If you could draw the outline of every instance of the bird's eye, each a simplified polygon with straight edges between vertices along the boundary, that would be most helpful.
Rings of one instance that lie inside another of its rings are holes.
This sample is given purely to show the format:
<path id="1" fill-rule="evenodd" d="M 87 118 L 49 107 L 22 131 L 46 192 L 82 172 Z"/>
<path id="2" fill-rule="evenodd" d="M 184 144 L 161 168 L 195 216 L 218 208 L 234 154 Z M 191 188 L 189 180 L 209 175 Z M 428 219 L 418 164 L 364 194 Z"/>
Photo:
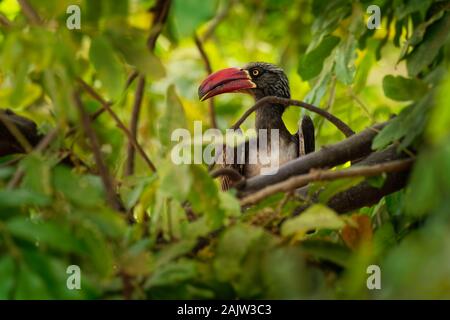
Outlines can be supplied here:
<path id="1" fill-rule="evenodd" d="M 253 76 L 258 76 L 260 73 L 261 72 L 257 69 L 253 69 L 251 72 Z"/>

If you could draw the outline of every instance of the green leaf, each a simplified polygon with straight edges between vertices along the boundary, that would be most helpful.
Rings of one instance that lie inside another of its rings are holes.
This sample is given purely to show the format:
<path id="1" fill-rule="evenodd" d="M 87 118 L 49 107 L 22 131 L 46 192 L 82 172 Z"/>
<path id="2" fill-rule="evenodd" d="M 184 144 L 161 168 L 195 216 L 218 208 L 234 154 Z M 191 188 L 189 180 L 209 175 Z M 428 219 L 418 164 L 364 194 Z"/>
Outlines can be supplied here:
<path id="1" fill-rule="evenodd" d="M 345 224 L 338 214 L 331 209 L 321 204 L 315 204 L 298 216 L 290 219 L 283 223 L 281 227 L 281 234 L 286 237 L 293 236 L 300 238 L 304 237 L 306 233 L 311 230 L 322 229 L 341 229 Z"/>
<path id="2" fill-rule="evenodd" d="M 386 174 L 382 174 L 382 175 L 370 177 L 366 180 L 369 185 L 375 188 L 381 188 L 384 184 L 387 177 L 387 175 Z"/>
<path id="3" fill-rule="evenodd" d="M 324 190 L 320 192 L 319 197 L 319 202 L 324 203 L 328 202 L 333 196 L 350 188 L 357 185 L 363 181 L 364 181 L 364 177 L 356 177 L 352 178 L 346 178 L 333 181 L 326 184 Z"/>
<path id="4" fill-rule="evenodd" d="M 258 228 L 242 224 L 238 224 L 226 230 L 220 238 L 216 252 L 216 255 L 213 264 L 214 269 L 217 276 L 220 281 L 229 281 L 234 279 L 242 272 L 242 262 L 251 245 L 260 239 L 263 234 L 263 230 Z"/>
<path id="5" fill-rule="evenodd" d="M 164 195 L 175 199 L 181 202 L 185 201 L 187 197 L 190 192 L 192 183 L 192 176 L 188 165 L 176 165 L 169 162 L 159 168 L 160 179 L 160 186 L 159 191 Z"/>
<path id="6" fill-rule="evenodd" d="M 383 89 L 386 97 L 399 101 L 414 101 L 418 100 L 426 94 L 428 90 L 427 84 L 423 81 L 419 79 L 411 79 L 405 78 L 401 76 L 396 76 L 388 75 L 383 78 Z"/>
<path id="7" fill-rule="evenodd" d="M 381 130 L 374 139 L 372 145 L 372 149 L 380 149 L 385 147 L 394 141 L 398 141 L 403 138 L 399 148 L 407 147 L 420 135 L 421 135 L 425 127 L 427 120 L 428 111 L 432 104 L 431 94 L 427 94 L 417 102 L 405 108 L 396 118 L 392 119 L 388 125 Z"/>
<path id="8" fill-rule="evenodd" d="M 0 300 L 6 300 L 11 299 L 11 294 L 15 279 L 15 267 L 13 259 L 9 256 L 5 256 L 0 259 Z"/>
<path id="9" fill-rule="evenodd" d="M 196 240 L 191 239 L 189 240 L 184 240 L 167 246 L 158 253 L 154 266 L 154 269 L 157 269 L 171 262 L 172 262 L 178 258 L 191 252 L 197 243 Z"/>
<path id="10" fill-rule="evenodd" d="M 335 68 L 336 74 L 337 79 L 343 84 L 348 85 L 352 83 L 356 72 L 355 62 L 356 54 L 357 42 L 353 35 L 349 35 L 347 39 L 342 43 L 339 46 L 336 52 L 336 64 Z"/>
<path id="11" fill-rule="evenodd" d="M 312 89 L 305 98 L 305 101 L 314 105 L 319 105 L 326 92 L 332 77 L 332 73 L 331 71 L 334 65 L 330 59 L 328 59 L 325 64 L 320 75 L 314 85 Z"/>
<path id="12" fill-rule="evenodd" d="M 407 1 L 404 3 L 399 3 L 395 8 L 395 15 L 397 19 L 401 20 L 415 12 L 420 11 L 424 15 L 432 2 L 431 0 L 409 0 L 411 1 Z"/>
<path id="13" fill-rule="evenodd" d="M 50 195 L 52 191 L 51 188 L 51 180 L 50 167 L 49 162 L 44 159 L 36 155 L 31 154 L 27 158 L 23 160 L 21 164 L 22 164 L 25 172 L 25 175 L 22 183 L 22 187 L 26 189 L 34 192 L 38 194 L 46 195 Z"/>
<path id="14" fill-rule="evenodd" d="M 21 300 L 27 300 L 32 299 L 41 300 L 52 299 L 45 282 L 39 274 L 34 270 L 30 267 L 23 263 L 19 266 L 17 282 L 14 297 L 14 299 Z"/>
<path id="15" fill-rule="evenodd" d="M 49 204 L 51 199 L 48 197 L 41 194 L 38 194 L 28 190 L 22 189 L 16 189 L 12 190 L 0 190 L 0 208 L 19 207 L 27 205 L 31 205 L 44 206 Z"/>
<path id="16" fill-rule="evenodd" d="M 431 64 L 438 54 L 440 49 L 445 43 L 448 38 L 449 34 L 448 30 L 450 30 L 450 12 L 447 12 L 441 19 L 428 28 L 423 41 L 419 45 L 418 44 L 407 58 L 407 64 L 408 74 L 413 77 L 417 76 L 422 71 L 429 65 Z"/>
<path id="17" fill-rule="evenodd" d="M 448 139 L 450 132 L 450 108 L 448 107 L 450 102 L 449 96 L 450 88 L 450 78 L 448 72 L 447 75 L 437 89 L 436 100 L 434 106 L 431 110 L 430 120 L 428 122 L 426 130 L 426 134 L 427 140 L 436 144 L 446 141 Z"/>
<path id="18" fill-rule="evenodd" d="M 330 35 L 326 36 L 318 46 L 301 57 L 298 69 L 298 72 L 302 78 L 305 81 L 313 78 L 320 74 L 323 67 L 324 60 L 328 57 L 339 42 L 341 38 Z"/>
<path id="19" fill-rule="evenodd" d="M 55 223 L 56 222 L 46 221 L 32 222 L 29 218 L 18 217 L 9 220 L 6 224 L 7 228 L 13 236 L 30 242 L 34 244 L 38 243 L 41 244 L 45 244 L 54 249 L 62 252 L 83 253 L 83 248 L 81 243 L 74 238 L 73 233 L 68 226 Z"/>
<path id="20" fill-rule="evenodd" d="M 306 240 L 301 243 L 301 246 L 305 252 L 311 254 L 318 259 L 330 261 L 344 267 L 348 266 L 351 253 L 347 247 L 329 241 L 315 240 Z"/>
<path id="21" fill-rule="evenodd" d="M 165 76 L 165 69 L 159 58 L 152 53 L 150 53 L 146 44 L 147 34 L 142 31 L 134 29 L 121 29 L 117 28 L 110 30 L 107 33 L 108 37 L 112 42 L 114 46 L 122 55 L 125 61 L 132 66 L 133 66 L 142 74 L 146 76 L 146 78 L 153 80 L 157 80 Z"/>
<path id="22" fill-rule="evenodd" d="M 175 285 L 179 285 L 189 280 L 197 278 L 198 275 L 197 264 L 194 260 L 182 259 L 181 260 L 167 264 L 160 268 L 155 271 L 152 276 L 146 283 L 146 287 L 170 286 Z"/>
<path id="23" fill-rule="evenodd" d="M 23 257 L 26 264 L 34 272 L 39 275 L 46 285 L 48 293 L 52 296 L 52 299 L 73 299 L 90 298 L 85 295 L 87 294 L 86 285 L 88 281 L 86 277 L 81 276 L 81 286 L 82 290 L 68 290 L 66 283 L 68 275 L 66 272 L 68 265 L 67 261 L 61 260 L 35 250 L 31 250 L 27 249 L 22 251 Z"/>
<path id="24" fill-rule="evenodd" d="M 125 76 L 123 66 L 115 53 L 114 49 L 106 38 L 98 35 L 97 37 L 93 38 L 89 54 L 90 59 L 96 69 L 98 77 L 102 84 L 110 99 L 114 100 L 119 98 L 125 86 Z"/>
<path id="25" fill-rule="evenodd" d="M 188 198 L 194 212 L 204 213 L 208 215 L 209 219 L 214 226 L 218 227 L 223 223 L 224 213 L 220 206 L 220 200 L 218 195 L 219 191 L 217 185 L 208 173 L 206 169 L 200 165 L 192 165 L 190 168 L 194 183 L 192 184 Z"/>
<path id="26" fill-rule="evenodd" d="M 167 91 L 167 98 L 165 112 L 160 121 L 159 122 L 159 137 L 162 144 L 167 148 L 174 145 L 176 143 L 171 141 L 171 137 L 173 132 L 178 129 L 186 128 L 186 123 L 185 112 L 181 101 L 176 93 L 174 85 L 170 85 Z"/>
<path id="27" fill-rule="evenodd" d="M 55 190 L 60 192 L 70 201 L 76 205 L 82 207 L 95 207 L 104 204 L 104 192 L 103 185 L 99 177 L 86 175 L 84 176 L 79 176 L 74 173 L 68 168 L 64 166 L 59 166 L 54 169 L 52 177 L 53 186 Z"/>
<path id="28" fill-rule="evenodd" d="M 263 256 L 262 263 L 262 278 L 264 285 L 264 298 L 273 299 L 300 299 L 310 297 L 311 293 L 311 289 L 316 280 L 307 269 L 303 251 L 298 247 L 278 247 L 269 251 Z"/>
<path id="29" fill-rule="evenodd" d="M 217 1 L 215 0 L 206 1 L 198 0 L 174 0 L 173 6 L 173 10 L 171 15 L 177 31 L 180 37 L 185 37 L 192 36 L 195 31 L 200 25 L 213 17 L 217 6 Z"/>

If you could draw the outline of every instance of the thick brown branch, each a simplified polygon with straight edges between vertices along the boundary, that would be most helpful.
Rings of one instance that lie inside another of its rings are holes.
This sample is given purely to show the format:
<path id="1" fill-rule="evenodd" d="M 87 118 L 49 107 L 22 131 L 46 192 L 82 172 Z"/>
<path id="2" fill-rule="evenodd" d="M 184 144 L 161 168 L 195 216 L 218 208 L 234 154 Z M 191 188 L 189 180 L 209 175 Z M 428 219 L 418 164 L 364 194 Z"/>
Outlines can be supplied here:
<path id="1" fill-rule="evenodd" d="M 133 138 L 133 139 L 137 141 L 137 136 L 139 117 L 141 107 L 142 103 L 145 85 L 145 77 L 141 75 L 138 81 L 135 94 L 133 108 L 130 123 L 130 132 Z M 128 145 L 127 160 L 125 170 L 125 175 L 128 176 L 134 174 L 135 160 L 135 149 L 130 139 Z"/>
<path id="2" fill-rule="evenodd" d="M 127 137 L 134 147 L 142 157 L 152 171 L 156 172 L 156 167 L 147 155 L 143 149 L 137 141 L 132 135 L 131 133 L 111 108 L 110 103 L 104 100 L 94 89 L 81 79 L 78 79 L 78 81 L 85 91 L 102 104 L 105 109 L 112 117 L 115 121 L 118 127 L 125 133 Z"/>
<path id="3" fill-rule="evenodd" d="M 277 104 L 287 106 L 296 106 L 301 107 L 310 111 L 318 114 L 326 119 L 336 126 L 347 138 L 355 133 L 350 127 L 341 120 L 323 109 L 317 107 L 307 103 L 301 101 L 282 98 L 273 96 L 269 96 L 261 99 L 254 105 L 244 113 L 244 114 L 231 128 L 235 130 L 240 127 L 240 126 L 253 112 L 262 107 L 268 106 L 271 104 Z"/>
<path id="4" fill-rule="evenodd" d="M 211 74 L 212 73 L 212 69 L 209 58 L 208 57 L 205 51 L 202 43 L 197 34 L 194 35 L 194 40 L 197 48 L 204 63 L 207 74 Z M 214 98 L 210 98 L 212 99 L 209 99 L 209 110 L 211 126 L 214 128 L 217 128 L 217 123 L 216 119 L 214 102 Z"/>
<path id="5" fill-rule="evenodd" d="M 244 187 L 241 191 L 241 195 L 245 195 L 250 192 L 262 189 L 270 185 L 284 181 L 293 176 L 308 173 L 311 169 L 330 168 L 340 164 L 367 156 L 372 152 L 371 146 L 373 138 L 376 136 L 377 132 L 387 124 L 388 122 L 376 125 L 335 144 L 323 147 L 318 151 L 306 155 L 291 161 L 281 166 L 276 174 L 272 175 L 261 175 L 247 179 Z"/>
<path id="6" fill-rule="evenodd" d="M 405 186 L 409 175 L 410 169 L 399 172 L 388 173 L 384 183 L 381 188 L 374 187 L 365 181 L 356 186 L 349 189 L 334 196 L 326 204 L 340 214 L 355 210 L 359 208 L 372 205 L 376 203 L 383 197 L 399 190 Z M 377 165 L 383 163 L 397 161 L 408 157 L 407 153 L 398 153 L 396 145 L 392 146 L 382 151 L 375 152 L 354 166 L 368 166 Z M 303 197 L 309 193 L 309 185 L 296 190 L 296 194 Z M 294 215 L 300 213 L 310 206 L 310 204 L 299 207 L 294 211 Z M 312 196 L 311 202 L 316 203 L 320 192 Z"/>
<path id="7" fill-rule="evenodd" d="M 287 180 L 267 187 L 259 191 L 245 197 L 241 201 L 241 205 L 244 206 L 252 205 L 270 196 L 279 192 L 288 192 L 303 186 L 314 181 L 328 181 L 351 177 L 370 177 L 379 175 L 383 173 L 406 171 L 412 166 L 413 160 L 411 159 L 406 159 L 404 160 L 398 160 L 371 166 L 359 166 L 337 171 L 327 170 L 313 170 L 311 173 L 292 177 Z"/>
<path id="8" fill-rule="evenodd" d="M 115 210 L 120 211 L 122 207 L 118 198 L 115 191 L 114 184 L 113 180 L 104 161 L 100 151 L 100 144 L 98 140 L 97 136 L 92 126 L 91 120 L 82 103 L 79 93 L 75 91 L 74 96 L 74 101 L 77 108 L 79 112 L 82 124 L 84 130 L 86 135 L 90 141 L 91 147 L 97 167 L 105 189 L 108 205 Z"/>
<path id="9" fill-rule="evenodd" d="M 383 197 L 398 191 L 403 188 L 404 188 L 408 180 L 410 171 L 406 170 L 400 172 L 388 173 L 385 182 L 381 188 L 377 188 L 371 185 L 367 182 L 364 182 L 358 185 L 336 195 L 328 201 L 327 205 L 338 213 L 342 214 L 356 210 L 360 208 L 374 205 L 380 201 Z"/>

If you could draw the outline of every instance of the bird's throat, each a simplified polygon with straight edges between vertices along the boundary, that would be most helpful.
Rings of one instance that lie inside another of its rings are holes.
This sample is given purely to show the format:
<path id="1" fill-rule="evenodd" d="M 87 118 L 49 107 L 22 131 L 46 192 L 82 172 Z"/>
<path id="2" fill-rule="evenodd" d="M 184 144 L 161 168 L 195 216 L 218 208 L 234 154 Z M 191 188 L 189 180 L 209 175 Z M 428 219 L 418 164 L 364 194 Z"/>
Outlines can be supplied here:
<path id="1" fill-rule="evenodd" d="M 284 110 L 284 106 L 271 105 L 269 106 L 265 106 L 260 108 L 256 111 L 255 128 L 259 134 L 259 129 L 268 129 L 266 130 L 278 129 L 281 138 L 286 135 L 290 135 L 283 121 L 282 117 Z M 270 132 L 266 133 L 270 136 Z"/>

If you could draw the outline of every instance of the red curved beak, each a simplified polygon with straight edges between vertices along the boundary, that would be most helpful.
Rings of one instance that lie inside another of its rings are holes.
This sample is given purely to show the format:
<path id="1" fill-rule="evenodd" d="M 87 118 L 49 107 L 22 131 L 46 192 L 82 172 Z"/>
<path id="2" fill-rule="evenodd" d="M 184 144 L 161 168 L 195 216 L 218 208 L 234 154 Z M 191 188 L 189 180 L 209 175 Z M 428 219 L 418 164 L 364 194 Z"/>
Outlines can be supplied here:
<path id="1" fill-rule="evenodd" d="M 216 72 L 210 75 L 203 81 L 198 90 L 198 95 L 200 100 L 203 101 L 219 94 L 233 92 L 237 92 L 257 87 L 256 86 L 255 83 L 251 81 L 251 77 L 249 75 L 247 71 L 239 68 L 227 68 Z"/>

